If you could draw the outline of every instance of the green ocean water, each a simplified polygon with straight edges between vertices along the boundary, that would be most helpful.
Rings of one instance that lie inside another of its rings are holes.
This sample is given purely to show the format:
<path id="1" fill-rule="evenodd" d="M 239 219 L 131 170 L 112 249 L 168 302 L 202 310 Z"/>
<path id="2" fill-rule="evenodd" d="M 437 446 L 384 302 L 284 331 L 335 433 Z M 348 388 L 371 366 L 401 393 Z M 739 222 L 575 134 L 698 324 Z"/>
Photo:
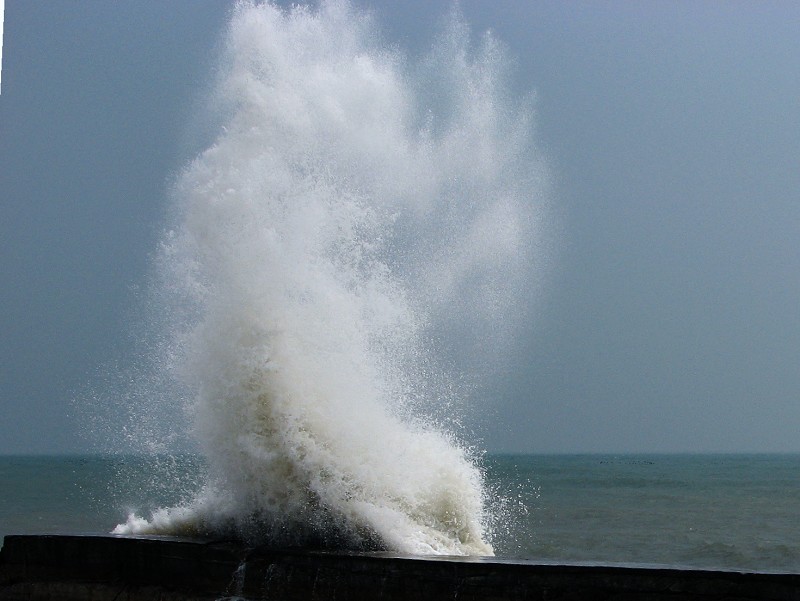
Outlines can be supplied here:
<path id="1" fill-rule="evenodd" d="M 562 563 L 643 564 L 800 573 L 800 455 L 488 455 L 484 461 L 486 478 L 497 518 L 493 542 L 498 556 Z M 0 457 L 0 535 L 33 533 L 106 533 L 132 512 L 145 515 L 157 507 L 173 506 L 190 499 L 202 484 L 203 462 L 193 454 L 172 457 L 80 456 L 52 457 Z"/>
<path id="2" fill-rule="evenodd" d="M 558 562 L 665 564 L 696 567 L 788 572 L 800 573 L 800 523 L 797 518 L 800 505 L 800 455 L 711 455 L 593 456 L 509 456 L 488 458 L 488 477 L 499 489 L 510 484 L 527 509 L 512 517 L 510 528 L 499 534 L 497 543 L 503 555 Z"/>

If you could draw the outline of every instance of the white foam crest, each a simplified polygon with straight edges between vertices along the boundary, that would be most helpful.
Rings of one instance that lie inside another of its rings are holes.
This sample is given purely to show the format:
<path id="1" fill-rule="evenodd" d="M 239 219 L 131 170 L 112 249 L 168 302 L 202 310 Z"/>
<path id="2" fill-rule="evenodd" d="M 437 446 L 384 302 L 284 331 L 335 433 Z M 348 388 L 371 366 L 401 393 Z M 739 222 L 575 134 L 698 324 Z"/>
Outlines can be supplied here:
<path id="1" fill-rule="evenodd" d="M 253 540 L 385 548 L 406 553 L 491 554 L 489 521 L 480 470 L 451 435 L 427 422 L 417 410 L 449 400 L 425 339 L 435 325 L 472 319 L 481 333 L 498 330 L 496 320 L 506 318 L 510 287 L 527 255 L 525 239 L 535 233 L 529 195 L 531 164 L 527 158 L 527 112 L 513 108 L 500 94 L 500 52 L 489 38 L 474 59 L 465 26 L 457 21 L 424 68 L 414 72 L 398 54 L 382 50 L 372 21 L 336 0 L 313 10 L 299 6 L 286 12 L 270 4 L 240 3 L 231 20 L 214 103 L 222 121 L 218 138 L 186 170 L 175 189 L 177 226 L 164 240 L 161 259 L 165 284 L 192 308 L 174 326 L 185 356 L 179 374 L 194 395 L 190 408 L 193 431 L 209 463 L 209 483 L 190 505 L 157 511 L 148 521 L 133 515 L 114 532 L 207 533 L 230 531 Z M 448 89 L 432 90 L 430 80 L 446 69 Z M 448 304 L 458 307 L 459 315 L 448 314 Z"/>

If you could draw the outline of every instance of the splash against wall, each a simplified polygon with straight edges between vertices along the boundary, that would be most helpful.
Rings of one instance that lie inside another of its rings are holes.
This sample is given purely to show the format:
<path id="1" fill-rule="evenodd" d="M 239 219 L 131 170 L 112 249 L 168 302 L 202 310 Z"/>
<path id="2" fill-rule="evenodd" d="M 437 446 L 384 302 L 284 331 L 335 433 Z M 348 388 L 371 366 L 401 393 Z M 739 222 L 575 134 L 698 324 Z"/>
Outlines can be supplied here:
<path id="1" fill-rule="evenodd" d="M 529 103 L 511 100 L 503 84 L 504 55 L 488 34 L 474 49 L 466 25 L 455 15 L 426 59 L 413 64 L 396 50 L 382 46 L 376 23 L 344 2 L 331 1 L 316 9 L 245 3 L 238 5 L 229 24 L 211 103 L 218 126 L 218 137 L 183 172 L 174 192 L 174 227 L 164 238 L 158 262 L 162 288 L 180 309 L 169 326 L 177 358 L 164 367 L 190 391 L 188 406 L 193 434 L 207 459 L 209 474 L 202 492 L 185 506 L 159 510 L 148 520 L 133 515 L 116 532 L 233 533 L 251 540 L 387 549 L 408 553 L 491 554 L 492 505 L 474 456 L 438 418 L 458 395 L 457 377 L 437 355 L 446 339 L 468 352 L 497 353 L 513 329 L 537 231 L 537 209 L 544 190 L 543 173 L 531 148 Z"/>

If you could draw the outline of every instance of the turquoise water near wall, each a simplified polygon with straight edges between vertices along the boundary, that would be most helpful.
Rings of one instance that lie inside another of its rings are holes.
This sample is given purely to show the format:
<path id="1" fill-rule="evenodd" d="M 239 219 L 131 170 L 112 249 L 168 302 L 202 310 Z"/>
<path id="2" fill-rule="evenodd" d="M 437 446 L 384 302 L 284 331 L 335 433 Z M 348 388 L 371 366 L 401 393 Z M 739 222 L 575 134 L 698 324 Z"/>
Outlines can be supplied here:
<path id="1" fill-rule="evenodd" d="M 800 499 L 800 457 L 796 455 L 590 455 L 582 456 L 500 456 L 487 458 L 487 478 L 500 490 L 504 487 L 527 507 L 510 519 L 511 528 L 498 534 L 499 555 L 563 562 L 648 563 L 714 568 L 728 568 L 792 572 L 800 572 L 800 524 L 796 518 Z"/>

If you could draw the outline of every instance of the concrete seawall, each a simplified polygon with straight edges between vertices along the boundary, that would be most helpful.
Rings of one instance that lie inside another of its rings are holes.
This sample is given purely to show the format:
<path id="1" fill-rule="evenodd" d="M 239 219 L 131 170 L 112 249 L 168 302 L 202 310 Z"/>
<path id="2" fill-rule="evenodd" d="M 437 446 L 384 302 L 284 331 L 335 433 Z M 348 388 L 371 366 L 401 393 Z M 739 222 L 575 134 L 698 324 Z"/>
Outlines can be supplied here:
<path id="1" fill-rule="evenodd" d="M 294 550 L 248 549 L 236 543 L 149 537 L 77 536 L 7 536 L 0 554 L 0 601 L 55 599 L 81 601 L 169 601 L 227 599 L 256 599 L 288 601 L 449 600 L 468 601 L 535 600 L 698 600 L 800 600 L 800 575 L 624 567 L 539 565 L 529 562 L 475 559 L 402 557 L 385 554 L 352 554 Z"/>

